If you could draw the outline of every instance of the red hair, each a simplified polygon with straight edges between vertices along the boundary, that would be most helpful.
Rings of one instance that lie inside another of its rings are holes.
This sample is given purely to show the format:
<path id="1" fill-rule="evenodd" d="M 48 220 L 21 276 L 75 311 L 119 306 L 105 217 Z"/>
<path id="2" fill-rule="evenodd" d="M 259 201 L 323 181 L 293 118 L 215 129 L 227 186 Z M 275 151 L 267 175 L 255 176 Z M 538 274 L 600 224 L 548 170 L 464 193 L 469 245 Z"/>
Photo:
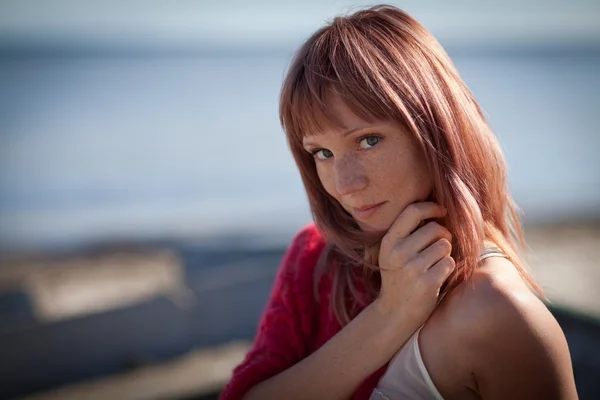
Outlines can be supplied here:
<path id="1" fill-rule="evenodd" d="M 377 257 L 381 236 L 363 232 L 337 201 L 326 192 L 318 177 L 313 157 L 303 149 L 303 137 L 321 132 L 328 127 L 341 125 L 327 105 L 332 92 L 337 93 L 356 115 L 365 120 L 386 120 L 401 123 L 412 133 L 423 150 L 433 178 L 433 200 L 447 208 L 443 224 L 453 235 L 452 254 L 457 266 L 441 292 L 450 292 L 469 279 L 477 267 L 484 239 L 494 241 L 506 254 L 528 284 L 541 296 L 541 290 L 526 269 L 518 250 L 524 245 L 521 226 L 507 185 L 506 164 L 498 142 L 488 125 L 482 111 L 443 48 L 425 28 L 404 12 L 392 6 L 377 6 L 343 17 L 338 17 L 312 35 L 299 50 L 292 63 L 283 84 L 280 101 L 280 119 L 303 181 L 314 220 L 331 246 L 322 257 L 322 264 L 335 270 L 334 311 L 342 326 L 350 320 L 354 304 L 365 304 L 376 296 L 380 284 Z M 356 264 L 363 266 L 369 290 L 367 298 L 360 297 L 353 283 Z M 352 302 L 348 305 L 345 299 L 349 291 Z"/>

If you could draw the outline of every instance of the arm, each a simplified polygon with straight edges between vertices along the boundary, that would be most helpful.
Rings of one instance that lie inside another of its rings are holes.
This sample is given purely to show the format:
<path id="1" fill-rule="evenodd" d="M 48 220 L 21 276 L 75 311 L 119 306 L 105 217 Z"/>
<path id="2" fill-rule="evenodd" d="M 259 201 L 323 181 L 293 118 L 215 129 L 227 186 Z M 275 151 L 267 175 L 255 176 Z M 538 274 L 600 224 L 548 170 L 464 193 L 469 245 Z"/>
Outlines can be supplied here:
<path id="1" fill-rule="evenodd" d="M 372 303 L 336 335 L 314 353 L 281 373 L 255 386 L 244 398 L 246 400 L 280 398 L 284 392 L 286 399 L 313 399 L 317 398 L 338 399 L 348 399 L 364 379 L 386 363 L 418 327 L 418 323 L 412 324 L 399 318 L 396 322 L 378 308 L 377 303 Z"/>

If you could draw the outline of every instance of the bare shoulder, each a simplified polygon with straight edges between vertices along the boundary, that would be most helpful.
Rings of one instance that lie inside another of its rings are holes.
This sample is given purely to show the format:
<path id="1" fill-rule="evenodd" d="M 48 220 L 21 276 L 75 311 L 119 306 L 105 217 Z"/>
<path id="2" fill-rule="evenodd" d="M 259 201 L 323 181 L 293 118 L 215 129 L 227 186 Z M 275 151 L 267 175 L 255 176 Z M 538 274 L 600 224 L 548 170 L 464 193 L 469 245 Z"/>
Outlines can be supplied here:
<path id="1" fill-rule="evenodd" d="M 451 316 L 453 325 L 467 338 L 474 340 L 481 340 L 488 337 L 487 333 L 495 333 L 500 329 L 515 328 L 524 324 L 545 329 L 550 328 L 560 328 L 544 303 L 533 293 L 522 279 L 514 266 L 509 260 L 499 257 L 490 257 L 484 261 L 469 281 L 462 284 L 449 299 L 447 307 L 447 314 Z"/>
<path id="2" fill-rule="evenodd" d="M 448 301 L 443 312 L 452 331 L 468 351 L 472 374 L 476 377 L 477 384 L 482 398 L 576 398 L 570 356 L 564 333 L 546 306 L 529 288 L 511 262 L 501 257 L 493 257 L 485 260 L 469 281 L 460 286 Z"/>

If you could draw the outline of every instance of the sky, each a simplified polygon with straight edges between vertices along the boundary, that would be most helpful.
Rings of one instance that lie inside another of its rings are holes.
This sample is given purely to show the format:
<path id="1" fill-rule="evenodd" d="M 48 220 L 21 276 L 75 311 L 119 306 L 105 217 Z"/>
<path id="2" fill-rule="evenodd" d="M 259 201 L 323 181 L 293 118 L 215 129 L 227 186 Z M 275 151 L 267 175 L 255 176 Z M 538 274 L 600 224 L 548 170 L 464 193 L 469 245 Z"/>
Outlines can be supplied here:
<path id="1" fill-rule="evenodd" d="M 100 2 L 87 0 L 3 0 L 0 4 L 0 44 L 30 43 L 51 45 L 64 44 L 88 44 L 122 46 L 224 46 L 279 45 L 300 40 L 334 15 L 352 11 L 365 5 L 378 3 L 341 0 L 264 1 L 207 1 L 109 0 Z M 388 1 L 406 10 L 418 19 L 442 41 L 450 45 L 528 42 L 536 44 L 563 42 L 597 42 L 600 37 L 600 2 L 589 0 L 562 1 L 520 0 L 489 1 L 469 0 L 442 1 L 436 0 Z"/>

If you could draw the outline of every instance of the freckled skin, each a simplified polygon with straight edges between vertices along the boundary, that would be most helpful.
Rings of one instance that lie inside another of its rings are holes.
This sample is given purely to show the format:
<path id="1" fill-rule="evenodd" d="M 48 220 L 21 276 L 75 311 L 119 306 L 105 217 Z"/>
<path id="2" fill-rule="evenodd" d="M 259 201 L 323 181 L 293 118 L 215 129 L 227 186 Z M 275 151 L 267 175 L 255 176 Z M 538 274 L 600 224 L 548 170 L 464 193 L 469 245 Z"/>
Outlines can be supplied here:
<path id="1" fill-rule="evenodd" d="M 361 229 L 371 231 L 387 231 L 396 218 L 409 204 L 427 199 L 433 189 L 432 179 L 423 153 L 416 139 L 405 127 L 390 121 L 366 121 L 355 115 L 338 96 L 333 96 L 330 104 L 339 119 L 346 126 L 339 128 L 332 128 L 322 133 L 305 138 L 304 142 L 306 150 L 327 149 L 334 155 L 324 159 L 315 158 L 318 175 L 326 191 L 341 204 L 344 209 L 354 217 Z M 357 216 L 353 208 L 381 203 L 386 202 L 374 215 L 364 219 Z M 379 142 L 372 146 L 365 145 L 364 135 L 375 135 L 380 137 Z M 346 136 L 342 134 L 355 128 L 359 130 Z"/>

